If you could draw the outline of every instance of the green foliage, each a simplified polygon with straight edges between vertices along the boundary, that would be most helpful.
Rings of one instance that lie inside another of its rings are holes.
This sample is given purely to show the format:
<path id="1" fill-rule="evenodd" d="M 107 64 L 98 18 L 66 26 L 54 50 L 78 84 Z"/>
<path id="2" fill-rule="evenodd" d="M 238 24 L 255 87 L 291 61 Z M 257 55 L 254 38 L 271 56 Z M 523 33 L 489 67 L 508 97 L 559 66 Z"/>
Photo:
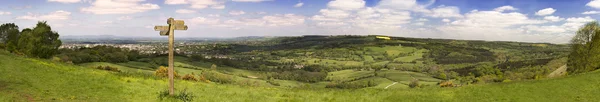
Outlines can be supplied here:
<path id="1" fill-rule="evenodd" d="M 296 70 L 294 71 L 288 71 L 272 73 L 269 73 L 271 78 L 272 77 L 277 79 L 290 80 L 294 80 L 298 81 L 314 83 L 316 82 L 323 81 L 327 76 L 327 74 L 322 72 L 310 72 L 302 70 Z"/>
<path id="2" fill-rule="evenodd" d="M 34 57 L 45 58 L 49 58 L 56 54 L 58 54 L 58 48 L 62 44 L 61 40 L 57 39 L 59 38 L 59 34 L 51 30 L 51 27 L 44 22 L 38 22 L 36 26 L 32 29 L 27 28 L 22 31 L 19 37 L 18 44 L 17 43 L 19 52 L 21 52 L 29 56 Z"/>
<path id="3" fill-rule="evenodd" d="M 568 66 L 568 72 L 574 74 L 578 73 L 587 72 L 600 68 L 600 25 L 596 21 L 588 23 L 578 30 L 575 36 L 572 38 L 571 43 L 572 51 L 569 55 Z"/>
<path id="4" fill-rule="evenodd" d="M 154 75 L 161 77 L 168 77 L 168 68 L 163 66 L 160 66 L 154 73 Z M 173 72 L 175 78 L 179 77 L 179 74 L 177 72 Z"/>
<path id="5" fill-rule="evenodd" d="M 2 46 L 6 47 L 7 50 L 12 52 L 17 50 L 17 45 L 19 38 L 19 27 L 13 23 L 6 23 L 8 24 L 4 24 L 0 25 L 0 42 Z"/>
<path id="6" fill-rule="evenodd" d="M 198 81 L 199 79 L 194 76 L 196 75 L 192 74 L 188 74 L 184 75 L 181 79 L 191 81 Z"/>
<path id="7" fill-rule="evenodd" d="M 409 87 L 412 88 L 417 88 L 421 86 L 419 83 L 419 80 L 413 80 L 409 83 Z"/>
<path id="8" fill-rule="evenodd" d="M 192 102 L 196 96 L 192 94 L 193 93 L 187 91 L 187 89 L 184 89 L 184 90 L 180 92 L 173 95 L 174 96 L 169 95 L 169 91 L 167 90 L 166 90 L 159 92 L 159 96 L 158 97 L 161 101 L 164 100 L 173 100 L 171 99 L 179 100 L 185 102 Z"/>
<path id="9" fill-rule="evenodd" d="M 376 86 L 378 85 L 372 80 L 368 80 L 368 81 L 349 82 L 334 83 L 330 83 L 326 85 L 326 88 L 331 88 L 348 89 L 357 89 Z"/>
<path id="10" fill-rule="evenodd" d="M 97 66 L 96 69 L 104 70 L 116 72 L 120 72 L 122 71 L 118 68 L 109 66 Z"/>
<path id="11" fill-rule="evenodd" d="M 91 62 L 104 62 L 121 63 L 130 61 L 134 61 L 143 56 L 141 55 L 140 55 L 138 51 L 125 49 L 116 47 L 108 46 L 97 46 L 89 48 L 67 49 L 61 49 L 61 54 L 57 55 L 58 56 L 64 61 L 75 63 L 75 64 Z M 162 63 L 166 63 L 166 60 L 165 62 Z M 161 65 L 163 64 L 158 64 Z"/>
<path id="12" fill-rule="evenodd" d="M 219 73 L 215 71 L 203 71 L 202 74 L 202 76 L 212 82 L 214 82 L 224 84 L 231 84 L 235 82 L 236 82 L 236 81 L 233 76 L 220 73 Z"/>
<path id="13" fill-rule="evenodd" d="M 270 78 L 267 80 L 267 84 L 268 83 L 275 86 L 279 86 L 281 85 L 272 78 Z"/>

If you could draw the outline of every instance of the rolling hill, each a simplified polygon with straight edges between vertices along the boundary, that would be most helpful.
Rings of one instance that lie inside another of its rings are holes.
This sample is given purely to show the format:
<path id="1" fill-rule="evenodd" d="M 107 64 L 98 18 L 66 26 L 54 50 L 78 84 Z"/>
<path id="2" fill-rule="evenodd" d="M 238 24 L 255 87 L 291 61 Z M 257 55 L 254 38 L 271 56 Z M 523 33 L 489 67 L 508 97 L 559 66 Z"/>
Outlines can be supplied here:
<path id="1" fill-rule="evenodd" d="M 369 88 L 361 89 L 335 89 L 313 88 L 289 88 L 262 86 L 258 87 L 185 81 L 177 80 L 175 84 L 177 91 L 186 90 L 195 96 L 195 101 L 271 101 L 362 101 L 374 102 L 381 101 L 558 101 L 562 102 L 569 101 L 595 101 L 600 100 L 597 96 L 600 92 L 600 72 L 596 71 L 577 75 L 552 79 L 548 79 L 501 83 L 471 85 L 454 88 L 438 88 L 434 87 L 409 89 L 373 89 Z M 160 91 L 166 90 L 167 80 L 142 74 L 113 72 L 60 63 L 47 60 L 20 57 L 0 51 L 0 101 L 159 101 L 158 96 Z"/>

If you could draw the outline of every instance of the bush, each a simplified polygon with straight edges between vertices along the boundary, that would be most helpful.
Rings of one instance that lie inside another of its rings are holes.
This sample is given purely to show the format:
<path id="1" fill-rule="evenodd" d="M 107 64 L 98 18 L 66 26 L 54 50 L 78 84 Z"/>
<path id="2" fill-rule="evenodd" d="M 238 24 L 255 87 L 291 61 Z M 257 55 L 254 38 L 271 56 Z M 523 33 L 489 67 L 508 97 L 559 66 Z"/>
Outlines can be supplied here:
<path id="1" fill-rule="evenodd" d="M 197 81 L 199 80 L 195 77 L 196 76 L 192 74 L 194 73 L 190 74 L 187 74 L 182 77 L 183 80 L 193 81 Z"/>
<path id="2" fill-rule="evenodd" d="M 412 80 L 409 84 L 410 89 L 411 88 L 415 88 L 420 87 L 419 80 Z"/>
<path id="3" fill-rule="evenodd" d="M 116 68 L 117 67 L 105 66 L 97 66 L 96 69 L 98 69 L 110 71 L 117 72 L 121 72 L 120 69 Z"/>
<path id="4" fill-rule="evenodd" d="M 204 75 L 199 75 L 199 81 L 207 83 L 210 83 L 211 81 L 205 78 Z"/>
<path id="5" fill-rule="evenodd" d="M 326 85 L 326 88 L 331 88 L 348 89 L 358 89 L 363 88 L 376 86 L 377 84 L 371 80 L 367 81 L 357 82 L 347 82 L 335 83 L 331 83 Z"/>
<path id="6" fill-rule="evenodd" d="M 220 84 L 225 84 L 234 83 L 235 81 L 233 77 L 233 76 L 228 75 L 220 73 L 213 71 L 204 71 L 203 73 L 202 71 L 202 76 L 203 76 L 207 79 L 213 82 L 222 83 Z"/>
<path id="7" fill-rule="evenodd" d="M 272 78 L 271 77 L 268 81 L 267 79 L 267 83 L 268 83 L 275 86 L 279 86 L 281 85 L 277 82 L 274 82 L 276 81 Z"/>
<path id="8" fill-rule="evenodd" d="M 192 102 L 194 97 L 195 97 L 192 93 L 188 92 L 185 89 L 179 93 L 174 94 L 173 96 L 169 95 L 169 91 L 167 90 L 166 90 L 159 92 L 159 96 L 158 97 L 161 101 L 165 99 L 176 100 L 180 100 L 184 102 Z"/>
<path id="9" fill-rule="evenodd" d="M 439 82 L 438 85 L 441 87 L 454 87 L 454 85 L 452 81 L 441 81 L 443 82 Z"/>
<path id="10" fill-rule="evenodd" d="M 155 71 L 154 75 L 161 77 L 168 77 L 168 68 L 163 66 L 161 66 Z M 176 73 L 178 72 L 173 72 L 174 73 L 174 77 L 176 78 L 180 76 Z"/>

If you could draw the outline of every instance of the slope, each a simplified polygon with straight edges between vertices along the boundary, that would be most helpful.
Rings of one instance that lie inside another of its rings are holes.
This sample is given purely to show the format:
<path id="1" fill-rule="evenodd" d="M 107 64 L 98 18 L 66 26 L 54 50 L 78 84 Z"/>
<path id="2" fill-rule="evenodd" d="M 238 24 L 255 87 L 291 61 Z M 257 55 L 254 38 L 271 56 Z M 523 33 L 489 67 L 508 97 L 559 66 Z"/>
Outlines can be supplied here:
<path id="1" fill-rule="evenodd" d="M 180 91 L 185 89 L 195 95 L 195 101 L 221 101 L 225 100 L 232 101 L 370 101 L 485 101 L 598 101 L 600 97 L 596 97 L 600 92 L 600 72 L 591 72 L 589 73 L 560 78 L 520 82 L 513 82 L 497 84 L 488 84 L 467 86 L 456 88 L 437 88 L 433 87 L 413 89 L 362 89 L 350 90 L 313 88 L 309 89 L 262 87 L 253 87 L 184 81 L 176 80 L 176 88 Z M 136 75 L 128 75 L 59 63 L 38 59 L 23 58 L 0 52 L 0 101 L 158 101 L 158 92 L 166 89 L 166 80 Z"/>

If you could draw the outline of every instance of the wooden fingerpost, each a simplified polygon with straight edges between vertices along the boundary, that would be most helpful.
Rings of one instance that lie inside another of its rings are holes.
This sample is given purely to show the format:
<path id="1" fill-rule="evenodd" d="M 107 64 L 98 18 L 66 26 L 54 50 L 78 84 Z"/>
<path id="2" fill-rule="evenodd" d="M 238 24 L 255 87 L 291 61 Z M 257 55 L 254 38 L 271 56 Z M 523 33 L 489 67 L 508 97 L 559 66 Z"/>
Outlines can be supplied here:
<path id="1" fill-rule="evenodd" d="M 170 95 L 174 95 L 174 30 L 187 30 L 187 25 L 184 25 L 184 21 L 182 20 L 174 20 L 173 18 L 169 18 L 167 22 L 168 26 L 155 26 L 155 31 L 160 31 L 160 35 L 163 36 L 168 36 L 169 42 L 168 48 L 169 52 L 168 61 L 168 69 L 169 87 L 169 93 Z"/>

